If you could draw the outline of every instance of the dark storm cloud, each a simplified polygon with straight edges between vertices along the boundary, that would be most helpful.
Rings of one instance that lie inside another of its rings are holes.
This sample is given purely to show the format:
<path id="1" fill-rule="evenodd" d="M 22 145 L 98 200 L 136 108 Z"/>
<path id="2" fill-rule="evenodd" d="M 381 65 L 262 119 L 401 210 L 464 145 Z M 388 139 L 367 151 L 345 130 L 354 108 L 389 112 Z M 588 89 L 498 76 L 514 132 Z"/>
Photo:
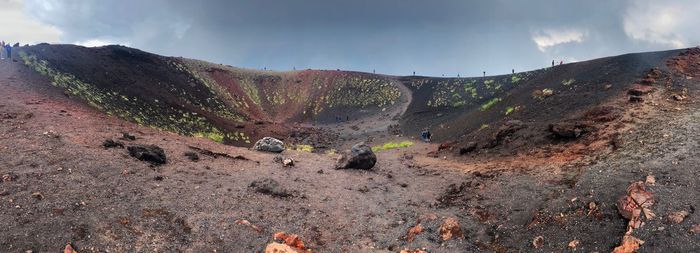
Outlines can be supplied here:
<path id="1" fill-rule="evenodd" d="M 222 1 L 137 1 L 131 0 L 67 1 L 27 0 L 26 11 L 42 22 L 56 27 L 63 32 L 61 40 L 68 43 L 98 44 L 107 42 L 124 44 L 161 54 L 196 58 L 248 68 L 299 69 L 303 68 L 356 70 L 395 74 L 408 74 L 412 71 L 428 75 L 480 75 L 482 71 L 493 74 L 537 68 L 547 65 L 551 60 L 581 60 L 621 53 L 684 46 L 697 42 L 697 35 L 678 34 L 678 20 L 659 23 L 634 16 L 652 9 L 654 2 L 646 1 L 468 1 L 365 0 L 345 1 L 321 0 L 294 1 L 288 0 Z M 682 11 L 691 5 L 696 11 L 698 5 L 692 1 L 676 1 L 679 7 L 668 12 Z"/>

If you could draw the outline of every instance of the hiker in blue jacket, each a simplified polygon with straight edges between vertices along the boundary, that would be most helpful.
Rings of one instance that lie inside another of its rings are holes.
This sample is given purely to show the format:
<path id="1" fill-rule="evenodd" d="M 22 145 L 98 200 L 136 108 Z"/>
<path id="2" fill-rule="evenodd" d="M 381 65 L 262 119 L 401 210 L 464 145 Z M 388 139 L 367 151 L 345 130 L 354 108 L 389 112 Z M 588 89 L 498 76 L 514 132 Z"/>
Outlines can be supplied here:
<path id="1" fill-rule="evenodd" d="M 431 140 L 431 136 L 432 136 L 429 130 L 428 129 L 424 129 L 421 133 L 421 139 L 426 142 L 430 142 Z"/>
<path id="2" fill-rule="evenodd" d="M 7 56 L 8 59 L 12 59 L 12 55 L 11 53 L 12 47 L 9 43 L 5 45 L 5 48 Z"/>

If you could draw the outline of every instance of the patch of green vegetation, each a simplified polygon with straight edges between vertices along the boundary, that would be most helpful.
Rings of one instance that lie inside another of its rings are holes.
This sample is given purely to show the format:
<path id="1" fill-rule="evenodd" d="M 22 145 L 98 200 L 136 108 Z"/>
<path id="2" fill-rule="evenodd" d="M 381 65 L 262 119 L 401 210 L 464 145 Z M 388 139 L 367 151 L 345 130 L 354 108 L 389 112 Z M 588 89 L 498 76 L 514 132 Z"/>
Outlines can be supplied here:
<path id="1" fill-rule="evenodd" d="M 512 84 L 516 84 L 522 80 L 522 77 L 518 74 L 513 74 L 511 77 L 511 82 Z"/>
<path id="2" fill-rule="evenodd" d="M 207 138 L 221 143 L 232 134 L 222 132 L 218 129 L 204 117 L 195 113 L 186 112 L 181 109 L 153 100 L 144 101 L 123 94 L 118 91 L 99 87 L 81 80 L 70 74 L 61 72 L 51 67 L 48 61 L 39 59 L 35 55 L 30 55 L 20 50 L 19 55 L 25 65 L 31 68 L 40 74 L 49 78 L 54 86 L 61 88 L 71 95 L 84 100 L 91 106 L 109 115 L 113 115 L 139 124 L 161 130 L 169 131 L 185 135 L 193 135 Z M 241 132 L 238 136 L 248 138 Z"/>
<path id="3" fill-rule="evenodd" d="M 257 87 L 255 85 L 252 80 L 248 79 L 240 81 L 240 84 L 241 90 L 242 88 L 244 92 L 249 99 L 258 106 L 261 106 L 261 100 L 259 96 Z"/>
<path id="4" fill-rule="evenodd" d="M 297 151 L 308 152 L 312 152 L 314 151 L 314 147 L 310 145 L 298 144 L 299 145 L 295 145 L 293 149 Z"/>
<path id="5" fill-rule="evenodd" d="M 216 129 L 215 128 L 211 131 L 213 132 L 198 132 L 193 134 L 193 136 L 201 138 L 206 138 L 215 142 L 222 143 L 224 140 L 224 134 L 223 134 Z"/>
<path id="6" fill-rule="evenodd" d="M 485 111 L 489 109 L 497 103 L 501 101 L 502 99 L 497 97 L 495 98 L 494 98 L 481 105 L 480 108 L 481 111 Z"/>
<path id="7" fill-rule="evenodd" d="M 504 113 L 506 116 L 514 112 L 515 111 L 515 107 L 510 106 L 508 107 L 507 107 Z"/>
<path id="8" fill-rule="evenodd" d="M 561 84 L 565 86 L 569 86 L 575 82 L 575 79 L 567 79 L 569 80 L 564 80 L 560 83 L 563 83 Z"/>
<path id="9" fill-rule="evenodd" d="M 207 106 L 205 106 L 201 109 L 217 113 L 219 116 L 241 122 L 245 120 L 243 116 L 231 109 L 229 105 L 231 105 L 237 108 L 242 108 L 245 106 L 244 101 L 234 98 L 225 88 L 221 86 L 215 81 L 199 71 L 195 63 L 188 60 L 181 63 L 177 61 L 171 61 L 171 64 L 178 70 L 194 78 L 196 82 L 205 86 L 210 95 L 204 102 Z M 228 104 L 224 102 L 228 100 Z"/>
<path id="10" fill-rule="evenodd" d="M 386 79 L 372 78 L 367 78 L 359 75 L 351 74 L 344 74 L 343 76 L 325 82 L 325 86 L 338 87 L 331 91 L 323 98 L 323 102 L 330 107 L 339 106 L 348 106 L 365 108 L 370 107 L 383 108 L 394 104 L 401 95 L 398 84 Z"/>
<path id="11" fill-rule="evenodd" d="M 487 128 L 490 126 L 487 124 L 482 124 L 479 129 L 480 130 L 482 130 Z"/>
<path id="12" fill-rule="evenodd" d="M 414 143 L 410 141 L 403 141 L 399 143 L 393 142 L 388 142 L 382 145 L 374 146 L 372 147 L 372 151 L 376 152 L 393 149 L 400 148 L 404 148 L 412 146 Z"/>

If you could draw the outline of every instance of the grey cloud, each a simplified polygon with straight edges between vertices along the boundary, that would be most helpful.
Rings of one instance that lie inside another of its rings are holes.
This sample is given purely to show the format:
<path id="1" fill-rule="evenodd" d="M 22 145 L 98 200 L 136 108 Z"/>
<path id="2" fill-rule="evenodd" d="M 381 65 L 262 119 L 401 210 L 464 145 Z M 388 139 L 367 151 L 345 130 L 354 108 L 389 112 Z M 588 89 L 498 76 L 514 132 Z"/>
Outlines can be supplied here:
<path id="1" fill-rule="evenodd" d="M 59 28 L 63 33 L 62 40 L 68 43 L 96 39 L 113 41 L 161 54 L 196 58 L 248 68 L 270 68 L 283 70 L 292 68 L 343 69 L 398 74 L 418 73 L 429 75 L 479 75 L 483 70 L 490 74 L 507 73 L 513 68 L 520 71 L 545 66 L 553 59 L 579 60 L 636 51 L 665 49 L 669 46 L 630 36 L 624 25 L 635 2 L 621 1 L 592 2 L 588 1 L 507 1 L 503 0 L 487 1 L 438 0 L 434 1 L 402 0 L 357 0 L 353 1 L 323 0 L 289 1 L 285 0 L 211 1 L 158 0 L 146 1 L 122 0 L 72 1 L 27 0 L 27 12 L 42 22 Z M 586 35 L 580 40 L 554 44 L 541 51 L 533 37 L 546 31 L 580 31 Z M 650 20 L 634 21 L 644 29 Z M 700 6 L 692 1 L 680 1 L 686 5 Z M 695 37 L 683 35 L 690 41 Z M 674 34 L 682 31 L 674 28 Z M 693 30 L 686 33 L 699 33 Z"/>

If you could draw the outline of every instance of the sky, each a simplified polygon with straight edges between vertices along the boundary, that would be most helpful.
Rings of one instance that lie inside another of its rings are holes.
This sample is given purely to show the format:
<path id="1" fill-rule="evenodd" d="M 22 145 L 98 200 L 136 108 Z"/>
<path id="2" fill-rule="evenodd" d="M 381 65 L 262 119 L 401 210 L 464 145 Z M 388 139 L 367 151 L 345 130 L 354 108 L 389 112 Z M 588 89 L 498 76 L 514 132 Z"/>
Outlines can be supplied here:
<path id="1" fill-rule="evenodd" d="M 566 0 L 491 0 L 487 1 L 447 0 L 201 0 L 0 0 L 0 40 L 30 44 L 43 42 L 77 44 L 87 46 L 120 44 L 167 56 L 181 56 L 247 68 L 283 70 L 298 69 L 341 69 L 409 76 L 414 71 L 419 75 L 442 76 L 480 76 L 484 70 L 491 75 L 536 69 L 550 65 L 552 60 L 570 62 L 634 52 L 662 50 L 697 46 L 700 42 L 700 1 L 694 0 Z"/>

